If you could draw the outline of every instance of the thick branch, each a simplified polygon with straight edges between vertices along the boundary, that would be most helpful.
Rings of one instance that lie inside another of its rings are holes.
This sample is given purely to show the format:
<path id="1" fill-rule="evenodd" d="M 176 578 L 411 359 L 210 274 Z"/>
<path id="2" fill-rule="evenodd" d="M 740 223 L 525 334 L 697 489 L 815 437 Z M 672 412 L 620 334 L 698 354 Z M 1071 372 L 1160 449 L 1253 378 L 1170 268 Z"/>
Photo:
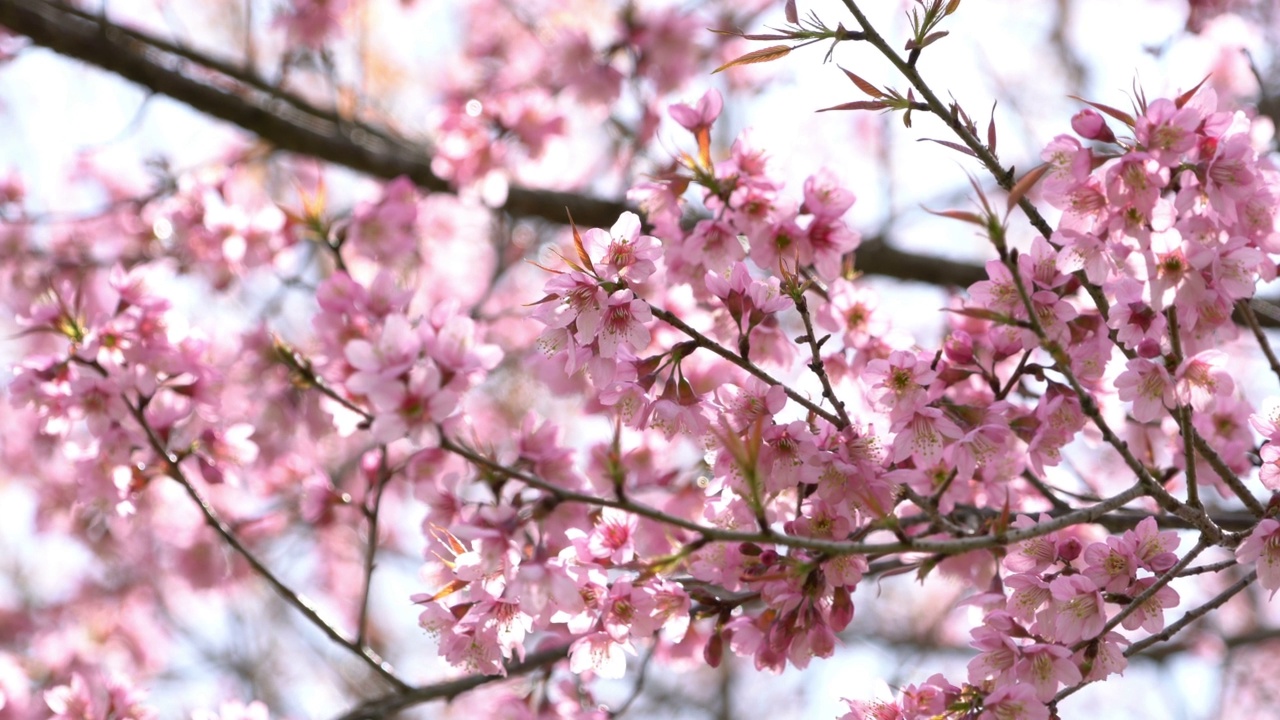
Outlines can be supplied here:
<path id="1" fill-rule="evenodd" d="M 431 170 L 431 156 L 420 143 L 407 140 L 386 129 L 340 116 L 332 110 L 323 110 L 269 83 L 249 70 L 62 4 L 43 0 L 0 0 L 0 24 L 55 52 L 91 64 L 248 131 L 279 149 L 307 155 L 386 180 L 404 175 L 429 192 L 454 192 L 453 188 Z M 980 265 L 899 251 L 880 238 L 866 238 L 856 253 L 858 271 L 869 274 L 948 287 L 966 287 L 987 277 Z M 567 209 L 583 225 L 610 227 L 622 212 L 636 209 L 624 202 L 572 193 L 512 186 L 502 210 L 512 215 L 564 223 Z M 1280 327 L 1280 315 L 1261 311 L 1258 321 L 1264 327 Z"/>
<path id="2" fill-rule="evenodd" d="M 277 91 L 247 71 L 238 71 L 222 62 L 62 4 L 38 0 L 0 0 L 0 24 L 58 53 L 87 62 L 255 134 L 280 149 L 311 156 L 385 179 L 406 176 L 419 186 L 431 192 L 452 192 L 450 185 L 431 170 L 431 157 L 414 143 L 399 139 L 385 130 L 339 118 L 336 114 L 311 107 L 296 97 Z M 626 208 L 624 203 L 569 193 L 528 189 L 512 186 L 504 210 L 515 215 L 539 217 L 563 223 L 567 207 L 581 223 L 609 227 Z"/>
<path id="3" fill-rule="evenodd" d="M 431 157 L 420 145 L 368 124 L 344 119 L 277 88 L 247 70 L 66 6 L 44 0 L 0 0 L 0 24 L 58 53 L 94 65 L 252 133 L 280 149 L 314 157 L 386 180 L 405 175 L 421 188 L 433 192 L 453 192 L 450 184 L 431 171 Z M 857 252 L 857 268 L 865 273 L 946 286 L 963 287 L 986 278 L 984 269 L 976 265 L 900 252 L 876 237 L 865 240 Z M 502 210 L 515 216 L 539 218 L 562 224 L 570 213 L 582 224 L 609 228 L 621 213 L 633 208 L 621 201 L 594 198 L 575 193 L 512 187 Z"/>

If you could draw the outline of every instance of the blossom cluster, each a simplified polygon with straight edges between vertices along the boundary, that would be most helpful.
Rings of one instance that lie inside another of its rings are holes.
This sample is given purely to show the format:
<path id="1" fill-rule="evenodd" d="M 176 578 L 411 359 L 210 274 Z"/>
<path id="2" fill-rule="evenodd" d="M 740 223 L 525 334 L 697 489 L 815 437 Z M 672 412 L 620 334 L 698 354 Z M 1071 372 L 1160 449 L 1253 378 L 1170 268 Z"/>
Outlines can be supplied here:
<path id="1" fill-rule="evenodd" d="M 178 653 L 177 606 L 211 606 L 218 622 L 262 606 L 249 588 L 260 582 L 400 701 L 431 668 L 423 649 L 460 673 L 504 677 L 546 668 L 534 682 L 493 685 L 471 711 L 543 718 L 607 718 L 592 681 L 643 673 L 641 656 L 688 669 L 743 660 L 772 674 L 834 656 L 876 600 L 874 584 L 895 573 L 957 580 L 967 591 L 944 611 L 965 625 L 972 654 L 963 678 L 935 675 L 878 701 L 850 700 L 847 718 L 1048 720 L 1076 689 L 1123 674 L 1131 658 L 1252 584 L 1280 592 L 1280 515 L 1255 492 L 1280 490 L 1280 411 L 1254 403 L 1251 380 L 1236 372 L 1242 325 L 1270 352 L 1248 301 L 1278 273 L 1280 170 L 1258 149 L 1250 116 L 1220 109 L 1212 89 L 1136 103 L 1132 114 L 1090 102 L 1022 181 L 997 176 L 1040 234 L 1028 241 L 981 196 L 981 211 L 940 213 L 980 226 L 995 250 L 984 276 L 947 301 L 940 343 L 926 348 L 894 326 L 901 314 L 861 273 L 869 246 L 846 218 L 857 199 L 837 171 L 820 167 L 788 186 L 748 130 L 720 146 L 724 100 L 716 89 L 664 109 L 680 150 L 669 165 L 638 174 L 631 165 L 658 135 L 665 99 L 730 41 L 684 42 L 704 21 L 686 9 L 640 3 L 597 27 L 559 13 L 479 1 L 462 43 L 468 69 L 446 79 L 432 127 L 431 184 L 444 178 L 465 198 L 426 194 L 408 177 L 327 194 L 324 174 L 296 167 L 299 204 L 252 193 L 244 168 L 201 169 L 94 225 L 113 240 L 88 251 L 68 231 L 38 238 L 0 227 L 19 260 L 0 263 L 26 345 L 7 390 L 17 421 L 0 429 L 0 462 L 35 478 L 39 523 L 60 528 L 113 571 L 91 573 L 26 623 L 0 611 L 0 670 L 0 717 L 154 718 L 142 681 L 162 675 L 164 652 Z M 619 164 L 604 182 L 642 177 L 605 221 L 555 234 L 502 213 L 506 184 L 538 179 L 579 125 L 607 119 Z M 319 61 L 352 25 L 355 1 L 293 0 L 271 25 L 300 48 L 283 66 Z M 421 571 L 410 597 L 422 634 L 390 632 L 372 613 L 376 568 L 403 561 Z M 855 42 L 874 35 L 800 19 L 790 1 L 782 40 Z M 958 2 L 920 0 L 910 67 Z M 943 113 L 947 109 L 856 79 L 876 110 Z M 982 143 L 958 105 L 945 114 L 967 154 L 995 164 L 995 128 Z M 228 702 L 194 720 L 266 720 L 266 704 Z M 198 301 L 191 324 L 161 293 L 174 274 Z M 0 183 L 0 215 L 24 218 L 20 183 Z M 201 328 L 226 321 L 204 295 L 231 300 L 240 327 Z M 258 320 L 253 278 L 279 273 Z M 1208 602 L 1186 589 L 1191 575 L 1225 587 Z M 760 3 L 728 3 L 722 21 L 751 20 Z M 89 632 L 63 619 L 90 612 Z M 419 693 L 454 699 L 450 684 Z M 285 566 L 300 547 L 311 561 Z M 301 293 L 303 310 L 279 309 Z"/>

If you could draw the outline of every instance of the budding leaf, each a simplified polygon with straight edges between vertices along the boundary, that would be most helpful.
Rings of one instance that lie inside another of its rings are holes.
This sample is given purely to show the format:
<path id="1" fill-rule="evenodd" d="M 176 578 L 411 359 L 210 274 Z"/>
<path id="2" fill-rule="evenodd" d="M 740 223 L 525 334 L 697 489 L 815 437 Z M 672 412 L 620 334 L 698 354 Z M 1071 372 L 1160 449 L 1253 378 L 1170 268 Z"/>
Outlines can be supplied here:
<path id="1" fill-rule="evenodd" d="M 594 267 L 588 253 L 585 248 L 582 238 L 567 208 L 566 212 L 569 217 L 576 255 L 585 267 L 594 275 L 595 273 Z"/>
<path id="2" fill-rule="evenodd" d="M 1007 206 L 1007 210 L 1011 211 L 1014 206 L 1016 206 L 1032 187 L 1039 182 L 1052 166 L 1048 163 L 1044 163 L 1027 173 L 1011 187 Z"/>
<path id="3" fill-rule="evenodd" d="M 922 208 L 927 212 L 938 216 L 945 217 L 976 225 L 980 227 L 987 227 L 987 220 L 982 216 L 974 212 L 957 210 L 935 211 L 926 207 Z"/>
<path id="4" fill-rule="evenodd" d="M 994 156 L 996 153 L 997 144 L 996 129 L 994 121 L 995 102 L 993 106 L 987 132 L 988 149 Z"/>
<path id="5" fill-rule="evenodd" d="M 432 536 L 456 555 L 460 555 L 466 552 L 466 548 L 459 539 L 446 529 L 433 523 L 430 526 L 430 531 Z"/>
<path id="6" fill-rule="evenodd" d="M 1001 325 L 1019 325 L 1023 324 L 1008 315 L 987 309 L 979 308 L 943 308 L 942 311 L 977 319 L 986 320 Z"/>
<path id="7" fill-rule="evenodd" d="M 888 96 L 872 84 L 847 69 L 840 68 L 858 88 L 868 95 L 875 98 L 887 98 Z"/>
<path id="8" fill-rule="evenodd" d="M 1178 96 L 1175 100 L 1175 106 L 1180 109 L 1189 101 L 1212 75 L 1210 74 L 1205 76 L 1202 80 L 1189 90 Z"/>
<path id="9" fill-rule="evenodd" d="M 817 110 L 816 112 L 838 111 L 845 110 L 882 110 L 891 108 L 892 106 L 889 102 L 878 100 L 870 101 L 856 101 L 842 104 Z"/>
<path id="10" fill-rule="evenodd" d="M 750 52 L 717 68 L 712 74 L 718 73 L 729 68 L 743 65 L 769 62 L 787 56 L 791 51 L 791 46 L 777 45 Z"/>
<path id="11" fill-rule="evenodd" d="M 465 581 L 454 579 L 448 583 L 445 587 L 436 593 L 419 601 L 421 603 L 437 601 L 454 593 L 466 587 L 470 583 Z"/>
<path id="12" fill-rule="evenodd" d="M 704 650 L 704 660 L 710 667 L 717 668 L 721 664 L 723 656 L 723 648 L 724 642 L 721 634 L 717 631 L 709 640 Z"/>
<path id="13" fill-rule="evenodd" d="M 1070 98 L 1083 102 L 1108 115 L 1124 123 L 1131 128 L 1135 126 L 1136 122 L 1130 114 L 1112 107 L 1099 103 L 1092 102 L 1078 96 L 1070 95 Z"/>
<path id="14" fill-rule="evenodd" d="M 926 36 L 918 43 L 913 39 L 908 41 L 905 46 L 905 50 L 917 50 L 922 49 L 945 36 L 949 35 L 949 31 L 939 31 Z"/>
<path id="15" fill-rule="evenodd" d="M 918 141 L 927 141 L 934 142 L 970 156 L 973 157 L 977 157 L 975 153 L 969 148 L 954 142 L 929 138 L 922 138 Z"/>
<path id="16" fill-rule="evenodd" d="M 781 40 L 792 39 L 793 36 L 788 34 L 747 34 L 740 30 L 726 30 L 710 28 L 710 31 L 717 34 L 757 41 L 768 40 Z"/>

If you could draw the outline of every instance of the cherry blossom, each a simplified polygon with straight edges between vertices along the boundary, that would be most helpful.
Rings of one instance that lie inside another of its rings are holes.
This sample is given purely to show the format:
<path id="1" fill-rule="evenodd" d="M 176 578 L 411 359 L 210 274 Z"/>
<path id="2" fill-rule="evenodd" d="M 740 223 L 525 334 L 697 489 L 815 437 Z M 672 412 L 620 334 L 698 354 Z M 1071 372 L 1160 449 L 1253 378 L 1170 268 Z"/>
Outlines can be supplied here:
<path id="1" fill-rule="evenodd" d="M 182 33 L 152 44 L 153 23 L 96 19 L 160 78 L 156 93 L 191 82 L 220 98 L 220 117 L 260 136 L 200 162 L 150 162 L 145 180 L 102 151 L 86 152 L 66 176 L 104 207 L 68 221 L 21 170 L 0 179 L 0 285 L 16 319 L 0 452 L 19 510 L 31 506 L 32 547 L 66 546 L 83 559 L 59 564 L 57 591 L 43 589 L 24 558 L 1 574 L 22 607 L 0 607 L 0 713 L 17 717 L 161 717 L 175 704 L 156 689 L 191 651 L 225 654 L 208 636 L 251 622 L 298 672 L 339 670 L 350 717 L 444 697 L 464 715 L 603 719 L 640 696 L 651 663 L 691 674 L 735 660 L 767 674 L 812 669 L 854 635 L 885 633 L 904 612 L 937 622 L 929 640 L 965 654 L 960 677 L 903 678 L 899 692 L 850 702 L 847 718 L 1045 718 L 1069 715 L 1073 693 L 1094 682 L 1116 689 L 1131 657 L 1263 626 L 1266 604 L 1230 600 L 1251 586 L 1280 590 L 1280 522 L 1265 491 L 1280 488 L 1280 412 L 1261 386 L 1275 380 L 1270 289 L 1280 251 L 1280 186 L 1263 109 L 1246 110 L 1217 75 L 1178 96 L 1088 100 L 1060 113 L 1034 168 L 1008 167 L 1007 117 L 977 112 L 946 92 L 926 55 L 962 41 L 955 2 L 907 2 L 910 22 L 877 30 L 855 1 L 839 11 L 759 1 L 683 6 L 637 1 L 614 13 L 480 0 L 449 16 L 452 60 L 425 87 L 399 72 L 417 61 L 392 55 L 381 30 L 429 9 L 341 0 L 295 0 L 267 19 L 243 16 L 244 63 L 213 61 Z M 860 95 L 812 121 L 857 134 L 859 164 L 792 153 L 741 111 L 744 91 L 775 92 L 808 43 L 829 43 L 834 60 L 855 45 L 888 56 L 888 74 L 869 79 L 844 71 Z M 972 203 L 927 217 L 977 230 L 979 241 L 925 253 L 900 195 L 926 167 L 891 166 L 901 143 L 924 139 L 920 152 L 957 152 L 971 175 Z M 219 664 L 217 687 L 264 688 L 261 699 L 211 698 L 196 720 L 254 720 L 311 712 L 257 669 Z M 931 304 L 907 304 L 897 282 L 940 287 Z M 923 137 L 911 119 L 942 116 L 941 137 Z M 254 617 L 269 594 L 290 622 Z M 1222 612 L 1222 622 L 1191 623 L 1203 611 Z M 396 631 L 401 611 L 421 632 Z M 867 120 L 869 108 L 905 122 Z M 178 97 L 208 111 L 202 93 Z"/>

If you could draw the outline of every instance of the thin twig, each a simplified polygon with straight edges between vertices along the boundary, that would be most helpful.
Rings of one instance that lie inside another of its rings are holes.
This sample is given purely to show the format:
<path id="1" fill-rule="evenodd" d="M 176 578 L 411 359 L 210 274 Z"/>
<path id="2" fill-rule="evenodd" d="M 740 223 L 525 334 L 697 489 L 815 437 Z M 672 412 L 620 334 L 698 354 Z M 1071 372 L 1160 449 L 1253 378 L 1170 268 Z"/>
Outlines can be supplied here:
<path id="1" fill-rule="evenodd" d="M 640 696 L 643 690 L 647 676 L 647 672 L 651 662 L 656 654 L 656 648 L 651 648 L 646 654 L 639 667 L 634 687 L 628 697 L 618 709 L 609 712 L 608 717 L 612 719 L 623 716 Z"/>
<path id="2" fill-rule="evenodd" d="M 1163 631 L 1135 643 L 1125 650 L 1123 654 L 1127 658 L 1137 655 L 1154 645 L 1168 640 L 1187 626 L 1201 617 L 1224 604 L 1254 581 L 1257 576 L 1256 569 L 1201 606 L 1188 612 L 1176 622 L 1166 627 Z M 1083 682 L 1060 691 L 1048 704 L 1052 711 L 1058 703 L 1094 681 Z"/>
<path id="3" fill-rule="evenodd" d="M 1208 573 L 1216 573 L 1239 564 L 1235 557 L 1215 563 L 1186 569 L 1181 572 L 1179 577 L 1186 577 Z"/>
<path id="4" fill-rule="evenodd" d="M 363 702 L 334 720 L 384 720 L 409 707 L 437 700 L 449 700 L 484 685 L 505 680 L 514 676 L 522 675 L 553 664 L 567 656 L 569 646 L 563 646 L 528 654 L 522 661 L 506 664 L 502 675 L 473 675 L 425 686 L 409 687 Z"/>
<path id="5" fill-rule="evenodd" d="M 380 507 L 385 489 L 390 479 L 391 474 L 388 464 L 387 447 L 384 445 L 379 447 L 379 463 L 376 486 L 372 491 L 373 498 L 372 507 L 369 506 L 367 496 L 362 506 L 367 524 L 367 533 L 363 583 L 358 619 L 356 644 L 362 646 L 367 643 L 368 611 L 372 585 L 372 578 L 376 563 L 376 555 L 378 547 L 378 530 Z"/>
<path id="6" fill-rule="evenodd" d="M 1128 617 L 1141 608 L 1143 604 L 1173 580 L 1197 557 L 1212 545 L 1202 539 L 1170 569 L 1158 577 L 1153 583 L 1132 599 L 1104 625 L 1101 631 L 1097 633 L 1096 638 L 1102 638 L 1117 627 Z M 1089 641 L 1082 641 L 1072 648 L 1073 652 L 1081 649 L 1087 645 Z"/>
<path id="7" fill-rule="evenodd" d="M 728 349 L 693 328 L 669 311 L 650 305 L 653 315 L 684 333 L 697 342 L 699 347 L 704 347 L 770 385 L 783 387 L 788 397 L 816 415 L 839 427 L 844 427 L 848 425 L 847 419 L 841 426 L 841 418 L 831 413 L 773 377 L 753 363 Z"/>
<path id="8" fill-rule="evenodd" d="M 463 457 L 480 467 L 520 481 L 549 493 L 558 500 L 619 509 L 697 534 L 707 541 L 751 542 L 799 548 L 837 555 L 881 555 L 903 552 L 930 552 L 950 555 L 1000 546 L 1045 535 L 1070 526 L 1096 522 L 1133 500 L 1146 494 L 1146 488 L 1139 483 L 1095 505 L 1062 515 L 1026 528 L 1011 529 L 992 534 L 947 540 L 910 539 L 889 543 L 871 543 L 842 541 L 774 533 L 754 533 L 728 530 L 707 526 L 627 500 L 604 498 L 568 490 L 531 474 L 496 462 L 446 436 L 442 436 L 440 447 Z"/>
<path id="9" fill-rule="evenodd" d="M 1261 326 L 1249 300 L 1239 300 L 1237 304 L 1238 313 L 1250 329 L 1258 343 L 1274 375 L 1280 380 L 1280 361 L 1275 354 L 1267 337 Z"/>
<path id="10" fill-rule="evenodd" d="M 1211 611 L 1221 606 L 1252 583 L 1257 579 L 1257 570 L 1252 570 L 1244 577 L 1203 605 L 1187 613 L 1176 622 L 1168 626 L 1161 632 L 1135 643 L 1126 650 L 1124 654 L 1127 658 L 1138 654 L 1155 644 L 1168 640 L 1187 626 Z"/>
<path id="11" fill-rule="evenodd" d="M 806 299 L 803 293 L 797 293 L 793 299 L 805 329 L 805 335 L 801 339 L 810 347 L 812 359 L 808 366 L 813 373 L 817 376 L 823 389 L 823 394 L 834 409 L 840 421 L 839 428 L 848 427 L 851 423 L 843 402 L 838 399 L 828 377 L 820 351 L 821 342 L 817 339 Z"/>
<path id="12" fill-rule="evenodd" d="M 166 475 L 179 484 L 200 510 L 206 521 L 229 547 L 242 557 L 259 576 L 263 577 L 280 596 L 333 641 L 357 656 L 374 671 L 398 690 L 408 690 L 410 686 L 395 675 L 391 667 L 369 647 L 354 643 L 347 639 L 335 628 L 320 616 L 309 600 L 292 590 L 261 562 L 240 540 L 221 518 L 217 512 L 187 478 L 179 465 L 179 461 L 165 446 L 148 422 L 142 409 L 126 396 L 121 396 L 124 402 L 145 433 L 152 451 L 163 460 Z"/>
<path id="13" fill-rule="evenodd" d="M 1196 474 L 1196 463 L 1193 448 L 1193 435 L 1194 429 L 1191 424 L 1190 406 L 1180 403 L 1172 409 L 1183 442 L 1184 470 L 1187 487 L 1187 504 L 1195 508 L 1202 508 L 1199 497 Z M 1177 315 L 1176 307 L 1171 306 L 1165 311 L 1174 365 L 1181 366 L 1185 358 L 1182 349 L 1180 328 Z"/>

